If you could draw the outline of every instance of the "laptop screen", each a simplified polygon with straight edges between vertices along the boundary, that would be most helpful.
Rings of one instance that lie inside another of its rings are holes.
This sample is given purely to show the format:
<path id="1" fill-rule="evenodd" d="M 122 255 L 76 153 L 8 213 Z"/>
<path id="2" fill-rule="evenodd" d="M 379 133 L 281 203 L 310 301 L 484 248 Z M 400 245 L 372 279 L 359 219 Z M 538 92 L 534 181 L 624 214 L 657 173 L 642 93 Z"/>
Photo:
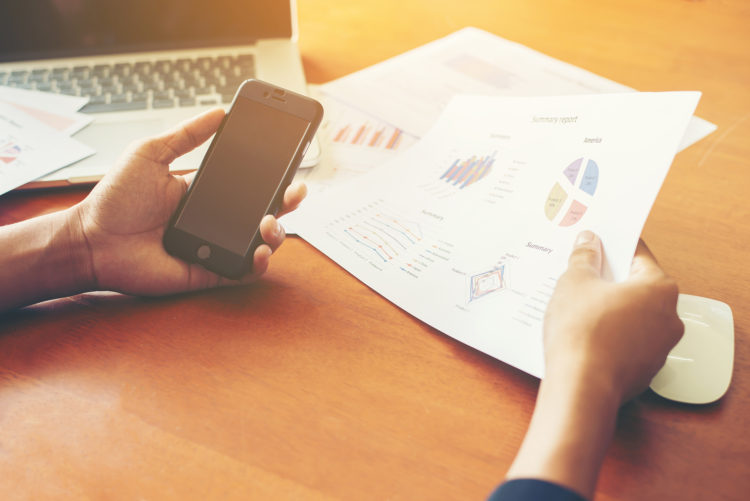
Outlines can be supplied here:
<path id="1" fill-rule="evenodd" d="M 263 38 L 290 38 L 292 34 L 291 2 L 280 0 L 0 0 L 0 61 L 5 61 L 147 50 L 165 50 L 182 48 L 248 44 Z"/>

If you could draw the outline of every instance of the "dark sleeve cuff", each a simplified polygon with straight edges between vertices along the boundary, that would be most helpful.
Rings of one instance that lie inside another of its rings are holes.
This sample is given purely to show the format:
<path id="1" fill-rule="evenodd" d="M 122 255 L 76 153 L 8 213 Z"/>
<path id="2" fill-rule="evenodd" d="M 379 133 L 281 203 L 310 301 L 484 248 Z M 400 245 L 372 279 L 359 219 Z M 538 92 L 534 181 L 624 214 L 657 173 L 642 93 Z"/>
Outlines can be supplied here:
<path id="1" fill-rule="evenodd" d="M 487 501 L 520 501 L 533 500 L 556 501 L 587 501 L 582 496 L 569 489 L 554 483 L 536 479 L 512 479 L 501 484 L 489 497 Z"/>

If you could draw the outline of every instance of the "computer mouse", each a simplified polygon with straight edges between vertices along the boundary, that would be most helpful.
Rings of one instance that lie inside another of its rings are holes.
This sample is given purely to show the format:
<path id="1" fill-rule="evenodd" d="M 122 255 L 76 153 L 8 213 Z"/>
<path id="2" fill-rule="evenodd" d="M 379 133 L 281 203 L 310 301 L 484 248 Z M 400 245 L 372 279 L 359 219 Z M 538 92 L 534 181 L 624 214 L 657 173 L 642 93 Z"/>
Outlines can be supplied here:
<path id="1" fill-rule="evenodd" d="M 677 311 L 686 328 L 682 338 L 669 354 L 665 364 L 652 380 L 650 387 L 655 393 L 667 399 L 690 404 L 706 404 L 716 401 L 724 395 L 730 384 L 733 367 L 734 351 L 734 328 L 732 312 L 728 305 L 716 300 L 692 295 L 680 294 L 678 300 Z"/>

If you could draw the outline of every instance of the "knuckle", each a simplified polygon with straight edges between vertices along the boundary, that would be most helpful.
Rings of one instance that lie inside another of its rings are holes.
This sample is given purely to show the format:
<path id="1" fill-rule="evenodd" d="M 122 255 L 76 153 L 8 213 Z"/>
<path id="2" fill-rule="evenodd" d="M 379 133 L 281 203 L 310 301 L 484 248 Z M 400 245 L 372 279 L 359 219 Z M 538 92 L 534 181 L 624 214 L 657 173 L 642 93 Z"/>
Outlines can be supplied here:
<path id="1" fill-rule="evenodd" d="M 594 249 L 585 247 L 581 247 L 574 250 L 571 254 L 569 260 L 569 267 L 580 267 L 591 266 L 598 261 L 598 252 Z"/>
<path id="2" fill-rule="evenodd" d="M 152 145 L 153 140 L 148 138 L 141 138 L 139 139 L 133 140 L 129 143 L 127 147 L 127 151 L 132 153 L 137 152 L 145 152 L 151 150 L 153 146 Z"/>
<path id="3" fill-rule="evenodd" d="M 598 251 L 593 248 L 589 247 L 579 247 L 574 250 L 572 254 L 580 258 L 590 260 L 598 257 Z"/>
<path id="4" fill-rule="evenodd" d="M 594 261 L 599 259 L 599 251 L 591 247 L 579 247 L 572 253 L 577 256 L 581 259 L 585 259 L 587 261 Z"/>

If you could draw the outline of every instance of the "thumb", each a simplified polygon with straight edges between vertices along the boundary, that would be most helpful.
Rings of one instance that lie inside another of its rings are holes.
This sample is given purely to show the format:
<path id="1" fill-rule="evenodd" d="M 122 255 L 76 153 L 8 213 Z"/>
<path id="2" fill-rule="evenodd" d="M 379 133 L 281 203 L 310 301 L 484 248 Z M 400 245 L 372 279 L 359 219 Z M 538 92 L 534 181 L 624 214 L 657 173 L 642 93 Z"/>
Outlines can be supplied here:
<path id="1" fill-rule="evenodd" d="M 569 259 L 568 270 L 574 269 L 593 272 L 597 276 L 601 276 L 602 264 L 602 250 L 601 241 L 597 235 L 590 231 L 583 231 L 577 237 L 571 254 Z"/>
<path id="2" fill-rule="evenodd" d="M 630 274 L 630 278 L 643 278 L 647 279 L 657 277 L 662 277 L 666 275 L 659 265 L 655 257 L 642 239 L 640 239 L 637 245 L 636 251 L 631 265 Z"/>
<path id="3" fill-rule="evenodd" d="M 169 164 L 179 157 L 194 149 L 202 144 L 217 131 L 226 114 L 222 109 L 217 108 L 208 111 L 185 121 L 161 135 L 145 141 L 139 148 L 139 154 L 151 160 L 161 164 Z"/>

